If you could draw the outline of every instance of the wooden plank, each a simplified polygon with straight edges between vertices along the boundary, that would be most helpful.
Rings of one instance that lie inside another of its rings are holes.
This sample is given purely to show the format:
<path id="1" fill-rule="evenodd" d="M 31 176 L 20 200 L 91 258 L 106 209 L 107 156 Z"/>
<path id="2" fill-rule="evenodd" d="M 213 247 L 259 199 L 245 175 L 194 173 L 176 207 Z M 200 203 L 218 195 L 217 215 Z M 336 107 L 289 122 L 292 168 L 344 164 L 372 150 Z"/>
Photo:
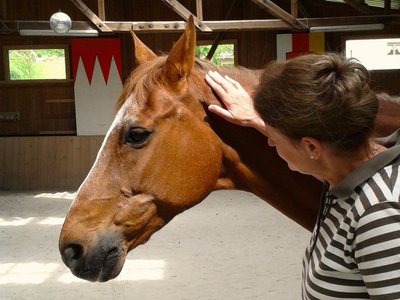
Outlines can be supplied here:
<path id="1" fill-rule="evenodd" d="M 111 32 L 112 30 L 107 26 L 105 22 L 100 19 L 89 7 L 80 0 L 69 0 L 87 17 L 100 31 L 105 32 Z"/>
<path id="2" fill-rule="evenodd" d="M 204 21 L 204 23 L 214 31 L 232 31 L 255 30 L 290 30 L 293 28 L 282 20 L 278 19 L 255 19 L 251 20 L 240 20 L 218 21 Z M 299 18 L 298 21 L 305 23 L 308 27 L 317 26 L 351 25 L 384 23 L 390 25 L 400 25 L 400 15 L 388 15 L 386 16 L 362 16 L 340 17 L 312 18 Z M 119 22 L 107 21 L 106 24 L 113 30 L 117 32 L 121 32 L 133 30 L 149 33 L 166 32 L 179 32 L 184 30 L 186 22 L 180 21 L 173 21 L 141 22 Z"/>
<path id="3" fill-rule="evenodd" d="M 302 30 L 308 29 L 308 27 L 303 23 L 272 2 L 273 1 L 267 0 L 251 0 L 261 7 L 265 9 L 278 18 L 282 19 L 283 20 L 287 23 L 293 28 L 295 29 Z"/>
<path id="4" fill-rule="evenodd" d="M 81 183 L 90 169 L 94 161 L 99 148 L 103 139 L 103 136 L 87 136 L 83 137 L 69 136 L 48 136 L 44 137 L 0 137 L 0 150 L 2 154 L 0 157 L 0 190 L 75 190 Z"/>
<path id="5" fill-rule="evenodd" d="M 219 31 L 232 31 L 255 30 L 290 30 L 294 28 L 286 22 L 279 19 L 253 19 L 249 20 L 215 21 L 204 21 L 202 22 L 214 32 Z M 400 25 L 400 14 L 393 14 L 389 15 L 358 16 L 344 17 L 307 18 L 298 18 L 297 20 L 305 24 L 309 27 L 314 26 L 341 25 L 348 25 L 369 24 L 384 23 L 388 25 Z M 126 22 L 116 21 L 107 21 L 103 22 L 114 32 L 128 32 L 132 30 L 145 33 L 170 32 L 172 33 L 184 31 L 186 22 L 182 21 L 158 21 L 138 22 L 130 21 Z M 26 27 L 32 26 L 30 21 L 4 21 L 7 26 L 15 27 L 18 25 Z M 45 21 L 47 28 L 49 25 Z M 3 82 L 0 82 L 0 86 L 2 86 Z"/>
<path id="6" fill-rule="evenodd" d="M 67 175 L 71 177 L 71 181 L 70 185 L 74 187 L 76 190 L 79 186 L 79 184 L 82 180 L 81 161 L 80 157 L 84 152 L 82 146 L 83 148 L 83 141 L 88 139 L 81 138 L 83 137 L 78 137 L 77 139 L 73 137 L 70 137 L 72 143 L 71 144 L 71 148 L 70 159 L 71 169 L 69 174 Z"/>
<path id="7" fill-rule="evenodd" d="M 11 188 L 14 189 L 18 189 L 19 185 L 23 185 L 24 184 L 22 179 L 24 175 L 24 165 L 22 161 L 23 159 L 23 148 L 25 144 L 23 139 L 20 143 L 16 143 L 15 139 L 11 145 L 12 145 L 13 152 L 15 156 L 11 157 L 13 162 L 10 168 L 12 170 L 11 175 L 13 179 L 11 183 Z"/>
<path id="8" fill-rule="evenodd" d="M 105 19 L 105 5 L 104 0 L 98 0 L 98 13 L 99 17 L 103 22 Z"/>
<path id="9" fill-rule="evenodd" d="M 76 176 L 77 176 L 77 186 L 79 187 L 80 185 L 83 181 L 89 171 L 91 166 L 92 166 L 92 161 L 91 161 L 95 156 L 95 155 L 91 149 L 91 140 L 93 140 L 93 137 L 81 137 L 79 143 L 79 149 L 77 149 L 79 155 L 78 156 L 79 168 L 76 168 L 78 172 Z"/>
<path id="10" fill-rule="evenodd" d="M 213 41 L 212 45 L 208 53 L 207 54 L 206 59 L 211 60 L 219 44 L 223 37 L 223 32 L 218 32 L 216 36 Z M 229 9 L 225 17 L 225 21 L 226 20 L 230 19 L 233 12 L 236 8 L 239 2 L 237 0 L 233 0 Z"/>
<path id="11" fill-rule="evenodd" d="M 214 31 L 230 31 L 253 30 L 283 30 L 292 28 L 285 22 L 281 20 L 274 20 L 243 20 L 239 21 L 235 20 L 229 21 L 204 21 L 204 23 Z M 165 21 L 143 22 L 111 22 L 106 22 L 109 27 L 114 31 L 119 32 L 124 32 L 132 30 L 145 33 L 170 32 L 180 32 L 184 30 L 187 22 L 181 21 Z"/>
<path id="12" fill-rule="evenodd" d="M 298 10 L 304 18 L 310 18 L 311 16 L 307 9 L 304 6 L 302 2 L 298 2 L 297 4 L 298 6 Z"/>
<path id="13" fill-rule="evenodd" d="M 176 0 L 164 0 L 162 1 L 166 4 L 182 17 L 186 20 L 188 19 L 190 15 L 193 15 L 194 23 L 196 27 L 200 30 L 205 32 L 209 32 L 212 31 L 208 26 L 203 23 L 205 22 L 203 22 L 192 13 L 188 10 L 180 3 Z"/>
<path id="14" fill-rule="evenodd" d="M 202 0 L 196 0 L 196 15 L 199 20 L 203 21 L 203 7 Z"/>
<path id="15" fill-rule="evenodd" d="M 47 104 L 54 103 L 73 103 L 75 102 L 74 99 L 45 99 L 45 103 L 49 103 Z"/>
<path id="16" fill-rule="evenodd" d="M 9 19 L 7 17 L 7 10 L 6 1 L 0 1 L 0 20 L 5 20 Z"/>
<path id="17" fill-rule="evenodd" d="M 359 12 L 363 13 L 364 14 L 372 14 L 374 13 L 372 9 L 366 3 L 355 0 L 344 0 L 345 3 Z"/>
<path id="18" fill-rule="evenodd" d="M 298 18 L 298 0 L 291 0 L 291 15 L 296 18 Z"/>
<path id="19" fill-rule="evenodd" d="M 384 0 L 384 12 L 385 14 L 389 14 L 389 13 L 391 9 L 391 0 Z"/>
<path id="20" fill-rule="evenodd" d="M 30 141 L 28 146 L 29 148 L 29 155 L 27 155 L 25 160 L 29 166 L 29 169 L 25 167 L 26 171 L 26 176 L 29 177 L 29 183 L 30 189 L 35 186 L 40 186 L 41 184 L 42 176 L 37 176 L 39 175 L 34 173 L 36 172 L 32 172 L 29 170 L 40 170 L 40 160 L 39 153 L 44 153 L 40 150 L 42 150 L 41 139 L 40 139 L 36 141 Z"/>
<path id="21" fill-rule="evenodd" d="M 79 137 L 72 139 L 72 137 L 68 137 L 68 138 L 64 140 L 64 141 L 66 145 L 64 149 L 65 150 L 64 154 L 62 158 L 61 164 L 65 166 L 64 171 L 60 177 L 64 177 L 66 179 L 64 179 L 67 185 L 72 187 L 75 188 L 74 183 L 74 171 L 76 167 L 76 158 L 75 154 L 79 156 L 79 152 L 75 153 L 74 149 L 76 149 L 76 145 L 79 145 L 80 139 Z"/>
<path id="22" fill-rule="evenodd" d="M 54 167 L 50 162 L 52 162 L 51 155 L 51 153 L 49 153 L 49 149 L 52 149 L 53 145 L 51 143 L 50 145 L 51 138 L 41 138 L 37 140 L 40 144 L 39 151 L 40 151 L 38 156 L 39 158 L 38 164 L 38 168 L 41 168 L 42 171 L 45 176 L 40 176 L 40 180 L 36 183 L 38 187 L 39 185 L 42 189 L 46 189 L 52 187 L 53 182 L 53 178 L 50 175 L 50 170 L 54 170 Z M 43 164 L 43 155 L 46 155 L 49 162 L 49 163 L 45 164 Z"/>
<path id="23" fill-rule="evenodd" d="M 0 190 L 5 190 L 5 186 L 9 186 L 9 178 L 8 174 L 9 170 L 9 164 L 8 164 L 12 156 L 13 155 L 9 146 L 9 144 L 10 138 L 2 138 L 0 141 L 0 153 L 2 154 L 0 158 Z"/>

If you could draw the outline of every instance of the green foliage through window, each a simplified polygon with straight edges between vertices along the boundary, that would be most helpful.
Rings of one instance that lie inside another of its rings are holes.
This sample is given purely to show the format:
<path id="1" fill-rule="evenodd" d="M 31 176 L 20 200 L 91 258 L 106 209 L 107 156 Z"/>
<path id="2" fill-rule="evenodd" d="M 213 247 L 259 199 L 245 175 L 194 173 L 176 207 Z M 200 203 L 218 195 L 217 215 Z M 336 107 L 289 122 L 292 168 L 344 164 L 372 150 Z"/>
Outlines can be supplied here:
<path id="1" fill-rule="evenodd" d="M 47 79 L 66 79 L 65 49 L 25 49 L 17 50 L 8 50 L 9 62 L 9 68 L 10 72 L 9 75 L 11 80 L 24 80 Z"/>
<path id="2" fill-rule="evenodd" d="M 235 62 L 234 57 L 234 44 L 220 44 L 217 48 L 211 60 L 211 62 L 218 66 L 234 66 Z M 200 46 L 196 46 L 196 56 L 202 59 L 205 59 L 211 47 L 211 45 L 198 45 Z"/>

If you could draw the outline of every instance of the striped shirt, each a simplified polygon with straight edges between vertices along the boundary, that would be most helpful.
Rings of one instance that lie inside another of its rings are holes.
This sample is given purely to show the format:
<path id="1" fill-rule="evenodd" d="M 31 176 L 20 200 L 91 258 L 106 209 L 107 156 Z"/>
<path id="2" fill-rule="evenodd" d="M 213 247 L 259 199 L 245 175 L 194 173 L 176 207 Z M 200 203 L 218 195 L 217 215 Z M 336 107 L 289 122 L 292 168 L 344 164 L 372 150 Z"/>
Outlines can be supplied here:
<path id="1" fill-rule="evenodd" d="M 337 185 L 325 194 L 325 200 L 324 211 L 315 228 L 309 245 L 306 250 L 303 262 L 303 270 L 302 295 L 303 299 L 400 299 L 400 178 L 399 174 L 400 156 L 400 129 L 388 138 L 379 142 L 389 148 L 372 158 L 349 174 Z"/>

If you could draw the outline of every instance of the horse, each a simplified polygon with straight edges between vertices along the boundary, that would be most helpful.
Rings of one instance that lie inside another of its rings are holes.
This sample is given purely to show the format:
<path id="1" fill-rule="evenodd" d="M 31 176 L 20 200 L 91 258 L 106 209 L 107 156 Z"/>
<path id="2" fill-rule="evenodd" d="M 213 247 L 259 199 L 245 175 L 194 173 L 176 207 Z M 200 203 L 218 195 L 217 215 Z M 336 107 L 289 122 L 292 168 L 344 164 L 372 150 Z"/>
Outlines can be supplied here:
<path id="1" fill-rule="evenodd" d="M 60 234 L 59 249 L 64 262 L 76 276 L 87 280 L 104 282 L 114 278 L 120 273 L 128 252 L 147 241 L 153 233 L 161 229 L 177 215 L 201 202 L 213 191 L 221 189 L 234 189 L 247 191 L 256 195 L 290 218 L 309 230 L 313 228 L 317 218 L 322 184 L 314 178 L 291 171 L 287 165 L 267 143 L 267 138 L 254 129 L 241 127 L 227 122 L 206 109 L 211 103 L 221 105 L 220 101 L 203 79 L 207 71 L 216 67 L 195 57 L 196 33 L 192 18 L 189 18 L 185 30 L 168 55 L 157 56 L 132 33 L 136 67 L 126 81 L 116 106 L 117 110 L 116 116 L 104 139 L 91 170 L 79 188 L 68 212 Z M 219 73 L 226 74 L 240 82 L 249 93 L 253 92 L 258 84 L 260 71 L 237 68 L 218 68 Z M 398 116 L 400 105 L 392 104 L 398 110 L 386 109 L 387 113 Z M 386 123 L 380 133 L 388 128 Z"/>

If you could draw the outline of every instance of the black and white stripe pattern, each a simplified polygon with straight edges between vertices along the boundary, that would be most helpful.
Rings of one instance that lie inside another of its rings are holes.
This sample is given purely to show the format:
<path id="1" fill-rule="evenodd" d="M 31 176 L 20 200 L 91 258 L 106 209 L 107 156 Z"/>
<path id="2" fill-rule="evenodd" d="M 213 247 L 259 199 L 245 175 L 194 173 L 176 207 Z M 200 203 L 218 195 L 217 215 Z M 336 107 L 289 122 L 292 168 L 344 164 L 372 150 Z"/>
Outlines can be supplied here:
<path id="1" fill-rule="evenodd" d="M 391 157 L 386 158 L 386 166 L 376 167 L 384 161 L 380 157 L 361 170 L 355 170 L 356 176 L 351 176 L 344 184 L 349 192 L 344 198 L 343 191 L 332 189 L 332 194 L 336 197 L 332 200 L 331 207 L 323 218 L 319 229 L 315 229 L 303 261 L 303 282 L 302 291 L 303 299 L 400 299 L 400 187 L 399 164 L 400 147 L 396 146 L 389 150 Z M 361 182 L 356 182 L 361 178 L 369 178 Z M 369 177 L 365 175 L 373 170 Z M 384 152 L 383 157 L 389 154 Z"/>

